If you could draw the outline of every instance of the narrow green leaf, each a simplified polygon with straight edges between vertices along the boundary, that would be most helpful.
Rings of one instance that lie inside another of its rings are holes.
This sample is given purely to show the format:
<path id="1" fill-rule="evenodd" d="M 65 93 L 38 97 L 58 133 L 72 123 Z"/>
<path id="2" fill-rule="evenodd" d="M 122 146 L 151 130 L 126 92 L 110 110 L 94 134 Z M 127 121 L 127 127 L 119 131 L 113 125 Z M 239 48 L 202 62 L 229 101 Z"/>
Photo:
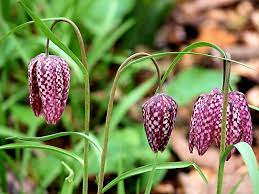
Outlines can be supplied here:
<path id="1" fill-rule="evenodd" d="M 250 105 L 249 103 L 249 107 L 254 110 L 259 111 L 259 107 L 257 107 L 253 105 Z"/>
<path id="2" fill-rule="evenodd" d="M 234 194 L 238 191 L 237 190 L 244 179 L 246 175 L 246 173 L 244 173 L 235 185 L 234 185 L 229 194 Z"/>
<path id="3" fill-rule="evenodd" d="M 98 156 L 100 156 L 102 151 L 102 149 L 97 139 L 92 135 L 87 135 L 83 133 L 79 132 L 61 132 L 57 133 L 40 137 L 23 137 L 19 136 L 13 137 L 8 137 L 7 139 L 17 140 L 28 141 L 46 141 L 57 138 L 65 136 L 79 136 L 85 139 L 89 140 L 90 145 L 91 145 L 96 149 Z"/>
<path id="4" fill-rule="evenodd" d="M 140 179 L 138 178 L 136 182 L 136 194 L 140 194 Z"/>
<path id="5" fill-rule="evenodd" d="M 65 179 L 64 183 L 63 184 L 61 194 L 71 194 L 73 193 L 74 183 L 74 171 L 63 161 L 62 160 L 62 164 L 65 168 L 69 174 Z"/>
<path id="6" fill-rule="evenodd" d="M 114 179 L 103 188 L 103 192 L 105 192 L 115 185 L 120 181 L 128 178 L 133 176 L 148 172 L 152 170 L 153 165 L 151 164 L 152 165 L 148 165 L 136 168 L 123 173 L 121 175 Z M 207 180 L 205 176 L 201 170 L 197 165 L 193 165 L 196 163 L 190 162 L 168 162 L 164 163 L 158 163 L 156 167 L 156 170 L 168 169 L 172 169 L 185 168 L 192 166 L 196 168 L 194 169 L 199 169 L 198 172 L 202 177 L 205 181 L 207 184 Z"/>
<path id="7" fill-rule="evenodd" d="M 35 23 L 34 21 L 30 21 L 25 23 L 24 23 L 17 26 L 12 29 L 1 36 L 0 37 L 0 42 L 2 41 L 9 36 L 15 33 L 21 29 L 23 29 L 25 27 L 29 26 L 31 24 Z M 63 17 L 57 17 L 55 18 L 50 18 L 40 19 L 43 21 L 53 21 L 63 19 Z"/>
<path id="8" fill-rule="evenodd" d="M 20 90 L 13 94 L 6 100 L 5 101 L 3 104 L 3 106 L 1 106 L 2 111 L 6 111 L 7 110 L 11 107 L 14 106 L 15 103 L 19 100 L 25 98 L 25 97 L 28 93 L 27 87 L 28 89 L 27 85 L 25 89 L 25 87 L 21 88 L 20 89 Z"/>
<path id="9" fill-rule="evenodd" d="M 0 137 L 4 137 L 6 138 L 12 136 L 16 136 L 23 137 L 26 135 L 20 132 L 15 130 L 16 129 L 5 127 L 7 126 L 1 126 L 0 124 Z"/>
<path id="10" fill-rule="evenodd" d="M 71 50 L 60 41 L 46 25 L 46 24 L 43 23 L 39 17 L 28 8 L 24 2 L 24 0 L 19 1 L 19 2 L 22 6 L 24 9 L 28 14 L 35 22 L 35 23 L 48 38 L 55 44 L 60 48 L 74 60 L 78 65 L 82 71 L 87 77 L 88 75 L 88 73 L 84 65 Z"/>
<path id="11" fill-rule="evenodd" d="M 196 42 L 184 48 L 183 51 L 190 51 L 196 48 L 201 47 L 210 47 L 215 49 L 219 51 L 224 57 L 225 58 L 227 58 L 225 53 L 224 50 L 223 50 L 218 46 L 212 43 L 208 42 Z M 178 54 L 171 64 L 170 64 L 163 77 L 162 78 L 162 83 L 164 83 L 164 82 L 170 73 L 171 71 L 178 62 L 183 58 L 184 54 Z"/>
<path id="12" fill-rule="evenodd" d="M 234 145 L 228 146 L 224 153 L 220 162 L 220 165 L 224 166 L 225 161 L 227 157 L 233 148 L 236 147 L 237 149 L 240 153 L 247 167 L 249 174 L 251 182 L 252 182 L 254 193 L 259 193 L 259 189 L 258 185 L 259 181 L 259 173 L 256 158 L 254 153 L 250 145 L 245 142 L 240 142 Z"/>
<path id="13" fill-rule="evenodd" d="M 183 55 L 187 54 L 191 55 L 195 55 L 207 57 L 223 60 L 225 60 L 234 63 L 238 64 L 249 69 L 253 71 L 255 71 L 257 70 L 251 67 L 250 66 L 238 61 L 231 59 L 226 59 L 223 57 L 216 56 L 208 54 L 200 53 L 196 52 L 184 51 L 179 51 L 177 52 L 164 52 L 152 54 L 151 55 L 142 57 L 138 59 L 133 60 L 127 64 L 124 68 L 125 68 L 133 64 L 138 63 L 151 58 L 159 58 L 167 56 L 178 55 L 182 54 Z"/>
<path id="14" fill-rule="evenodd" d="M 117 194 L 125 194 L 125 185 L 123 180 L 119 182 L 117 188 Z M 123 171 L 123 159 L 121 156 L 118 162 L 118 175 L 121 175 Z"/>
<path id="15" fill-rule="evenodd" d="M 60 154 L 68 156 L 74 159 L 80 163 L 83 167 L 83 160 L 78 156 L 66 150 L 52 146 L 46 145 L 35 143 L 11 143 L 13 144 L 8 144 L 0 146 L 0 150 L 13 149 L 21 149 L 30 148 L 41 149 L 56 152 Z"/>

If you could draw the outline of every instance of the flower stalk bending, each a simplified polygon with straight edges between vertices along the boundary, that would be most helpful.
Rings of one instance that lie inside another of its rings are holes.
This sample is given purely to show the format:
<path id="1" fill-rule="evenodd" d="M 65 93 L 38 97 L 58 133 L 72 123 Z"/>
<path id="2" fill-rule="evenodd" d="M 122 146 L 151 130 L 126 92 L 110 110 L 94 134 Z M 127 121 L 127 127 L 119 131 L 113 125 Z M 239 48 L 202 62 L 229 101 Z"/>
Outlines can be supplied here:
<path id="1" fill-rule="evenodd" d="M 149 56 L 149 54 L 145 53 L 136 53 L 127 58 L 120 66 L 116 74 L 112 87 L 109 100 L 107 112 L 106 119 L 103 144 L 103 149 L 101 159 L 101 165 L 99 177 L 98 186 L 98 194 L 100 194 L 102 193 L 104 177 L 105 164 L 107 151 L 108 141 L 109 136 L 109 132 L 111 117 L 113 107 L 114 99 L 115 94 L 119 79 L 120 75 L 122 72 L 126 67 L 129 62 L 135 58 L 143 56 Z M 155 66 L 157 72 L 158 80 L 157 84 L 160 89 L 161 89 L 161 79 L 159 68 L 157 63 L 155 59 L 151 59 Z"/>
<path id="2" fill-rule="evenodd" d="M 83 71 L 85 82 L 85 119 L 84 123 L 85 133 L 87 135 L 89 135 L 89 131 L 90 113 L 90 91 L 89 76 L 87 70 L 87 63 L 85 47 L 83 39 L 80 31 L 76 24 L 72 21 L 66 18 L 61 18 L 59 19 L 54 21 L 50 28 L 52 30 L 57 23 L 61 22 L 65 22 L 71 25 L 74 29 L 76 33 L 78 40 L 80 48 L 81 54 L 82 62 L 85 66 L 84 73 Z M 84 160 L 83 179 L 83 185 L 82 194 L 87 194 L 88 192 L 88 158 L 89 146 L 89 142 L 86 138 L 84 144 Z M 46 54 L 48 57 L 49 49 L 49 39 L 47 39 L 46 48 Z"/>

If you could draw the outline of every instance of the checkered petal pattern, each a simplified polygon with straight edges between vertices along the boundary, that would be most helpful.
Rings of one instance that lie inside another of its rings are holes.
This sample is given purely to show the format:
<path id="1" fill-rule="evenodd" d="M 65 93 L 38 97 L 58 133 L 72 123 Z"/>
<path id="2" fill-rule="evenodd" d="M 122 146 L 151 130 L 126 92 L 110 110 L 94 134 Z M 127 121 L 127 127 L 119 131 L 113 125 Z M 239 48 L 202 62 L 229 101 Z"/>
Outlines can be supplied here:
<path id="1" fill-rule="evenodd" d="M 148 141 L 151 148 L 153 152 L 164 151 L 171 135 L 172 130 L 174 126 L 176 116 L 177 112 L 177 104 L 171 97 L 164 94 L 157 94 L 151 98 L 143 104 L 142 109 L 144 124 L 145 129 Z"/>
<path id="2" fill-rule="evenodd" d="M 223 94 L 220 89 L 217 88 L 212 90 L 211 94 L 204 94 L 200 96 L 194 106 L 193 112 L 190 125 L 189 142 L 189 149 L 192 154 L 193 148 L 196 147 L 199 155 L 203 155 L 207 150 L 211 144 L 215 143 L 217 147 L 220 147 L 221 129 L 222 118 L 222 114 Z M 238 143 L 238 142 L 243 141 L 252 144 L 252 126 L 251 117 L 248 105 L 245 98 L 244 94 L 235 91 L 228 94 L 227 121 L 226 142 L 226 146 Z M 228 158 L 229 159 L 233 153 L 234 148 Z"/>
<path id="3" fill-rule="evenodd" d="M 70 71 L 68 63 L 60 57 L 53 55 L 46 56 L 45 54 L 40 54 L 31 60 L 29 64 L 28 73 L 30 93 L 29 97 L 31 106 L 34 112 L 37 117 L 42 114 L 45 118 L 48 123 L 54 124 L 60 119 L 65 107 L 68 96 L 69 91 L 70 75 Z"/>

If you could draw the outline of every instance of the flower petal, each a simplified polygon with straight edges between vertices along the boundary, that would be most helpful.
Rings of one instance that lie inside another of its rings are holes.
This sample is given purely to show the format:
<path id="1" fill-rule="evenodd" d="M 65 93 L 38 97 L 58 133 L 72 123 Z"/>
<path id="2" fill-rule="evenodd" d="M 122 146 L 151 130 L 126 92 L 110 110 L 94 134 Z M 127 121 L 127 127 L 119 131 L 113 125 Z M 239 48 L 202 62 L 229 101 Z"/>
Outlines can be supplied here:
<path id="1" fill-rule="evenodd" d="M 144 103 L 142 110 L 143 113 L 144 125 L 148 141 L 152 151 L 156 152 L 160 151 L 164 151 L 169 140 L 174 125 L 177 109 L 177 105 L 175 101 L 170 97 L 166 95 L 162 94 L 158 94 L 149 99 L 146 103 Z"/>
<path id="2" fill-rule="evenodd" d="M 191 128 L 189 138 L 189 149 L 192 154 L 193 150 L 193 147 L 196 147 L 199 155 L 203 155 L 207 150 L 211 144 L 212 142 L 212 129 L 213 129 L 209 106 L 210 105 L 211 97 L 210 95 L 201 95 L 198 99 L 194 106 L 194 109 L 191 120 Z"/>
<path id="3" fill-rule="evenodd" d="M 62 69 L 61 64 L 57 62 L 58 60 L 58 56 L 56 60 L 55 61 L 52 57 L 46 57 L 44 63 L 38 63 L 36 71 L 38 84 L 40 93 L 41 101 L 42 101 L 43 113 L 46 119 L 47 123 L 51 123 L 54 124 L 60 119 L 62 112 L 60 111 L 61 107 L 62 92 L 64 87 L 63 80 Z"/>
<path id="4" fill-rule="evenodd" d="M 29 98 L 30 104 L 32 108 L 35 115 L 36 116 L 38 117 L 42 112 L 42 105 L 39 93 L 38 83 L 37 82 L 36 69 L 37 63 L 40 63 L 40 60 L 41 56 L 37 56 L 30 61 L 28 69 L 29 88 Z"/>

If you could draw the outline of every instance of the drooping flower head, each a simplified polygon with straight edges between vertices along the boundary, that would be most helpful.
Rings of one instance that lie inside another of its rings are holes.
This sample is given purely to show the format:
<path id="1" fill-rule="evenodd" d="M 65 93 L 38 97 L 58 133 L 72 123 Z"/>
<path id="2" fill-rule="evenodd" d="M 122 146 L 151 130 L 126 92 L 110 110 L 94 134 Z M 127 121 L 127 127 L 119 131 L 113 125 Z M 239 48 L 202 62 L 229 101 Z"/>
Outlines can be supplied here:
<path id="1" fill-rule="evenodd" d="M 223 94 L 220 89 L 217 88 L 212 90 L 211 94 L 206 94 L 200 95 L 196 103 L 195 103 L 190 125 L 189 144 L 189 149 L 192 154 L 193 148 L 196 147 L 198 151 L 199 155 L 203 155 L 207 150 L 211 144 L 215 143 L 217 147 L 220 147 L 220 136 L 222 120 L 222 116 Z M 252 143 L 252 126 L 251 117 L 249 109 L 247 102 L 243 93 L 234 91 L 228 94 L 227 120 L 226 139 L 226 146 L 238 143 L 238 142 L 242 141 L 246 142 L 251 145 Z"/>
<path id="2" fill-rule="evenodd" d="M 53 55 L 49 55 L 41 54 L 30 60 L 29 64 L 28 73 L 30 93 L 29 98 L 31 107 L 38 118 L 42 113 L 48 123 L 54 124 L 60 119 L 65 107 L 68 96 L 69 91 L 70 77 L 70 71 L 68 63 L 60 57 Z"/>
<path id="3" fill-rule="evenodd" d="M 176 116 L 177 112 L 177 107 L 178 107 L 176 103 L 171 97 L 164 94 L 157 94 L 144 103 L 142 107 L 143 118 L 144 120 L 144 125 L 148 141 L 151 148 L 153 152 L 164 151 L 171 135 L 172 130 L 174 126 Z"/>

